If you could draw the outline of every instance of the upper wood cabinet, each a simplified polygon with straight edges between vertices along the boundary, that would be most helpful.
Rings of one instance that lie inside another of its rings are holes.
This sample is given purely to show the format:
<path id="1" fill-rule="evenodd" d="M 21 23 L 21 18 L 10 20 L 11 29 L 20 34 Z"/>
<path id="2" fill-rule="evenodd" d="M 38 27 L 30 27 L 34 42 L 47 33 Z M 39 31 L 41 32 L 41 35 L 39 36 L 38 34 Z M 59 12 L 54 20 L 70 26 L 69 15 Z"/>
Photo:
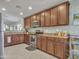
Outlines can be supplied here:
<path id="1" fill-rule="evenodd" d="M 31 18 L 29 17 L 30 18 L 25 18 L 24 21 L 24 27 L 26 28 L 30 28 L 31 26 Z"/>
<path id="2" fill-rule="evenodd" d="M 52 9 L 51 10 L 51 26 L 55 25 L 59 25 L 57 24 L 58 20 L 58 8 L 56 7 Z"/>
<path id="3" fill-rule="evenodd" d="M 36 21 L 36 15 L 35 15 L 31 17 L 32 22 L 35 21 Z"/>
<path id="4" fill-rule="evenodd" d="M 51 16 L 51 12 L 52 11 L 48 10 L 46 11 L 45 12 L 45 26 L 50 26 Z"/>
<path id="5" fill-rule="evenodd" d="M 68 3 L 64 3 L 64 4 L 58 6 L 58 25 L 65 25 L 69 24 L 69 4 Z"/>
<path id="6" fill-rule="evenodd" d="M 41 14 L 37 14 L 37 16 L 36 20 L 38 21 L 40 27 L 41 24 L 40 18 L 41 20 Z"/>
<path id="7" fill-rule="evenodd" d="M 45 25 L 45 13 L 43 11 L 41 14 L 41 20 L 40 18 L 41 26 L 42 27 L 46 26 Z"/>
<path id="8" fill-rule="evenodd" d="M 69 24 L 69 2 L 65 2 L 49 9 L 47 9 L 43 11 L 33 15 L 27 18 L 24 18 L 27 19 L 27 20 L 24 21 L 25 27 L 30 27 L 32 25 L 32 21 L 35 21 L 35 20 L 39 22 L 39 24 L 41 27 L 49 27 L 50 26 L 68 25 Z M 29 19 L 29 20 L 28 20 Z"/>

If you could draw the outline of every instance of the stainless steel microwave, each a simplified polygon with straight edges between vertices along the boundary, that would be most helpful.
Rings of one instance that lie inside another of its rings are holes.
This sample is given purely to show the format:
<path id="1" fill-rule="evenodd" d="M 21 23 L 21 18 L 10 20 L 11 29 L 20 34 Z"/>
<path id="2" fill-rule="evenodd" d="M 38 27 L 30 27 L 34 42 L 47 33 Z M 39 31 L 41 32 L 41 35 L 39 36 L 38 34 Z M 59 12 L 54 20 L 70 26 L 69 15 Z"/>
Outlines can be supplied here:
<path id="1" fill-rule="evenodd" d="M 40 25 L 39 21 L 35 21 L 37 20 L 33 21 L 32 20 L 32 24 L 31 27 L 34 28 L 41 26 Z"/>

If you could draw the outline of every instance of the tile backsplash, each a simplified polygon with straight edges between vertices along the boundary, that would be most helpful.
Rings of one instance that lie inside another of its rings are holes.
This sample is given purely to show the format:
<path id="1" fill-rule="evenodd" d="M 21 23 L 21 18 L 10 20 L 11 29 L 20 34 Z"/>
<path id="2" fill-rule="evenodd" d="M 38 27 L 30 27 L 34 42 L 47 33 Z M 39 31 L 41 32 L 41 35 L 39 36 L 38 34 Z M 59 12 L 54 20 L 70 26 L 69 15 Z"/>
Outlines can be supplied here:
<path id="1" fill-rule="evenodd" d="M 36 28 L 32 28 L 28 31 L 33 32 L 35 32 L 37 30 L 41 30 L 45 33 L 51 33 L 62 32 L 66 32 L 70 34 L 78 35 L 79 33 L 79 29 L 78 31 L 79 27 L 79 26 L 58 26 L 54 27 L 42 27 Z"/>

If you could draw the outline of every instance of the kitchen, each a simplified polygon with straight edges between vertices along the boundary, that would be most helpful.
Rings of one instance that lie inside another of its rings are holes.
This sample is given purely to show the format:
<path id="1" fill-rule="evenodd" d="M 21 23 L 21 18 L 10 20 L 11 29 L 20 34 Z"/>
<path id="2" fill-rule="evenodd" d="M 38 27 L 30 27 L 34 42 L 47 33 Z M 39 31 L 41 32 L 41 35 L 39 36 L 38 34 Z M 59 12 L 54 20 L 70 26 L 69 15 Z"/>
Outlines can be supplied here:
<path id="1" fill-rule="evenodd" d="M 12 12 L 13 10 L 11 9 L 11 10 L 7 11 L 7 9 L 9 9 L 10 7 L 12 8 L 15 8 L 10 6 L 10 5 L 13 6 L 13 5 L 11 5 L 12 4 L 12 0 L 11 1 L 6 1 L 5 3 L 4 1 L 1 1 L 3 4 L 2 5 L 6 5 L 7 4 L 6 9 L 5 8 L 2 8 L 3 30 L 4 33 L 3 33 L 4 35 L 3 35 L 3 38 L 4 38 L 4 55 L 5 59 L 79 59 L 78 56 L 79 54 L 77 55 L 72 56 L 73 53 L 71 52 L 72 51 L 72 47 L 76 47 L 71 45 L 71 38 L 72 38 L 72 35 L 75 38 L 75 40 L 73 39 L 75 42 L 77 37 L 78 38 L 78 36 L 79 35 L 78 32 L 79 32 L 78 28 L 79 29 L 79 26 L 78 26 L 79 22 L 74 20 L 74 19 L 79 19 L 79 15 L 78 16 L 75 16 L 75 14 L 78 14 L 79 11 L 78 11 L 79 9 L 77 5 L 79 5 L 78 3 L 79 1 L 78 0 L 74 1 L 74 0 L 70 0 L 68 1 L 66 0 L 66 1 L 60 0 L 58 1 L 56 0 L 56 1 L 48 1 L 47 0 L 46 1 L 44 0 L 42 5 L 42 1 L 38 1 L 38 3 L 36 3 L 37 1 L 36 0 L 34 1 L 34 4 L 31 4 L 31 3 L 33 3 L 33 1 L 30 0 L 30 1 L 28 1 L 30 3 L 30 5 L 33 5 L 28 7 L 29 4 L 27 3 L 27 1 L 22 1 L 20 0 L 20 1 L 13 1 L 16 4 L 14 5 L 15 7 L 16 12 Z M 17 13 L 20 12 L 20 16 L 17 16 L 18 14 Z M 12 14 L 7 14 L 7 13 L 12 12 Z M 28 11 L 27 8 L 25 9 L 25 7 L 28 7 Z M 77 46 L 76 49 L 79 49 Z M 22 2 L 22 3 L 19 3 L 19 2 Z M 41 7 L 43 5 L 44 7 Z M 26 5 L 25 3 L 27 3 Z M 8 8 L 7 6 L 9 6 Z M 39 8 L 37 6 L 39 6 Z M 24 11 L 26 11 L 25 13 Z M 41 3 L 41 6 L 40 3 Z M 17 11 L 18 10 L 18 12 Z"/>

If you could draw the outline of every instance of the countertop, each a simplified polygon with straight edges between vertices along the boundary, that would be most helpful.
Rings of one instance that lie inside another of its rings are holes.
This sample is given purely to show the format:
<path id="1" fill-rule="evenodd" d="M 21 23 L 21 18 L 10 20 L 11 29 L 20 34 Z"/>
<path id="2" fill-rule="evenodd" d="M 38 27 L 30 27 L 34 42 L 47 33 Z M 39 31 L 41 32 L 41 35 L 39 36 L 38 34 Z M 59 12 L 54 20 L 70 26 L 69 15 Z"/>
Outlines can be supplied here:
<path id="1" fill-rule="evenodd" d="M 59 36 L 51 34 L 38 34 L 38 36 L 40 36 L 51 37 L 62 38 L 68 38 L 68 36 Z"/>
<path id="2" fill-rule="evenodd" d="M 48 33 L 40 34 L 36 34 L 25 32 L 4 32 L 4 34 L 8 35 L 19 34 L 23 34 L 34 35 L 41 36 L 50 37 L 63 38 L 68 38 L 68 36 L 61 36 L 55 35 L 52 33 Z"/>
<path id="3" fill-rule="evenodd" d="M 29 34 L 26 32 L 4 32 L 4 34 L 8 35 L 17 34 Z"/>

